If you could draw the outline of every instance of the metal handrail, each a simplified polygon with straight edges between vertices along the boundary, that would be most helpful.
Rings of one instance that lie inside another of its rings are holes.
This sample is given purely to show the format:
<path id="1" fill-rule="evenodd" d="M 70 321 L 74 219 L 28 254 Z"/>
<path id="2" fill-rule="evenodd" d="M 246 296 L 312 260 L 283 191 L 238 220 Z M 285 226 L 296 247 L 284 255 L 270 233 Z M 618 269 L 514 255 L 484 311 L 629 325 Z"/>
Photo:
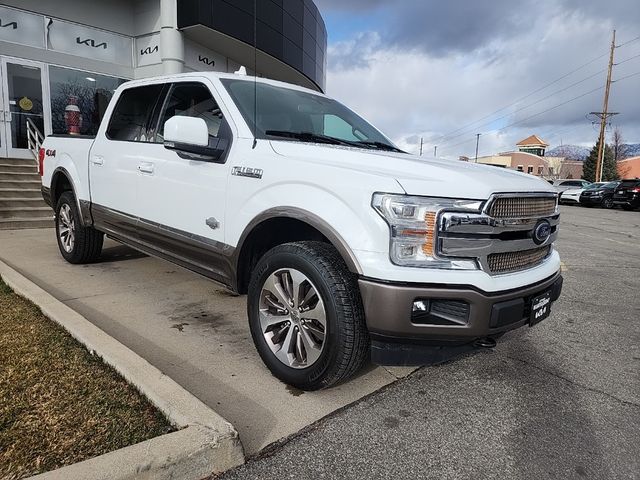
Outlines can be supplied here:
<path id="1" fill-rule="evenodd" d="M 27 117 L 26 119 L 27 131 L 27 144 L 29 149 L 33 155 L 35 160 L 38 161 L 38 154 L 44 140 L 44 137 L 36 125 L 31 119 Z"/>

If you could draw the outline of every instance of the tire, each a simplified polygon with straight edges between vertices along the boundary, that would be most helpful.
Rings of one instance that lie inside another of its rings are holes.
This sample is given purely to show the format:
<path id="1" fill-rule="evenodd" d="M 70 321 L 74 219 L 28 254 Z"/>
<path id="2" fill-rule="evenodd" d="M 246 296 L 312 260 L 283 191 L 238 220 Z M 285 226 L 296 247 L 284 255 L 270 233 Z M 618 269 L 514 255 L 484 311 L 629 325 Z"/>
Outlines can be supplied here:
<path id="1" fill-rule="evenodd" d="M 273 375 L 283 382 L 301 390 L 311 391 L 327 388 L 351 376 L 362 367 L 369 355 L 370 346 L 362 302 L 356 276 L 350 272 L 337 251 L 330 245 L 321 242 L 306 241 L 284 244 L 273 248 L 260 259 L 252 272 L 249 286 L 247 307 L 251 333 L 256 347 L 260 356 Z M 298 295 L 290 293 L 298 290 Z M 324 324 L 320 321 L 324 314 Z"/>
<path id="2" fill-rule="evenodd" d="M 628 211 L 634 210 L 633 209 L 633 207 L 629 205 L 624 205 L 622 206 L 623 210 Z"/>
<path id="3" fill-rule="evenodd" d="M 601 204 L 602 208 L 608 209 L 612 209 L 614 206 L 612 198 L 608 197 L 610 198 L 605 198 L 603 199 Z"/>
<path id="4" fill-rule="evenodd" d="M 81 264 L 95 262 L 100 256 L 103 244 L 104 237 L 103 233 L 98 231 L 91 227 L 83 227 L 81 224 L 80 212 L 78 210 L 76 199 L 71 191 L 64 191 L 60 197 L 57 203 L 55 211 L 55 228 L 58 245 L 60 252 L 67 262 L 74 264 Z"/>

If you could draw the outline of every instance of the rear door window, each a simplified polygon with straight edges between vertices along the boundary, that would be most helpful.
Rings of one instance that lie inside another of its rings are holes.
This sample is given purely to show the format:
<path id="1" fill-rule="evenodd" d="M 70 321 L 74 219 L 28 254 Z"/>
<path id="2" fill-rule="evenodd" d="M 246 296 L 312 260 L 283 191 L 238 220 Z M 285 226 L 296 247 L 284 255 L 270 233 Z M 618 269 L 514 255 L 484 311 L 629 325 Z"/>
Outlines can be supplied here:
<path id="1" fill-rule="evenodd" d="M 633 188 L 637 186 L 640 186 L 640 181 L 634 180 L 625 180 L 627 181 L 622 181 L 620 185 L 619 184 L 619 188 Z"/>
<path id="2" fill-rule="evenodd" d="M 152 140 L 149 134 L 149 126 L 151 117 L 157 102 L 161 97 L 161 93 L 163 88 L 163 84 L 156 84 L 126 89 L 120 96 L 117 104 L 113 111 L 106 134 L 109 139 L 121 141 L 144 142 L 151 142 Z"/>

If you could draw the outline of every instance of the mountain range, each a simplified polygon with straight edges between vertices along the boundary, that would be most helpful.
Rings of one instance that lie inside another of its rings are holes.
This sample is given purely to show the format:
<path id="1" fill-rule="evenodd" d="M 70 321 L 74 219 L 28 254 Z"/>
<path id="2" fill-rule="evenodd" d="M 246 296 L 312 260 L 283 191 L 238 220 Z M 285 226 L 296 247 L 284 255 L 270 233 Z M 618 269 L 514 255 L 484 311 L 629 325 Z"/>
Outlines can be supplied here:
<path id="1" fill-rule="evenodd" d="M 558 146 L 546 151 L 545 156 L 550 156 L 565 157 L 572 160 L 584 161 L 589 155 L 591 148 L 584 147 L 576 145 L 561 145 L 563 146 Z M 625 151 L 624 158 L 640 156 L 640 143 L 633 144 L 623 144 Z"/>

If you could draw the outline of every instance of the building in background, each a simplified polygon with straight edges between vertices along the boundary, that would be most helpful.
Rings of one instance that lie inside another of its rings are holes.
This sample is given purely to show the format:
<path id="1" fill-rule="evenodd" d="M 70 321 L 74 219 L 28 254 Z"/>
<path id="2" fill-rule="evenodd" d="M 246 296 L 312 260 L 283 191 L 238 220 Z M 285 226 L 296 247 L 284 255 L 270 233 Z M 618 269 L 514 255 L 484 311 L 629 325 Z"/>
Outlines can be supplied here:
<path id="1" fill-rule="evenodd" d="M 29 158 L 32 154 L 27 148 L 27 119 L 44 134 L 95 134 L 103 114 L 115 89 L 126 80 L 187 71 L 210 71 L 233 72 L 243 65 L 252 73 L 254 68 L 258 75 L 285 81 L 322 91 L 325 85 L 327 34 L 323 19 L 312 0 L 258 0 L 256 17 L 252 0 L 101 0 L 0 0 L 0 157 Z M 256 32 L 254 53 L 254 26 Z"/>
<path id="2" fill-rule="evenodd" d="M 635 156 L 637 157 L 633 157 L 618 161 L 618 172 L 621 179 L 631 179 L 640 178 L 640 156 Z"/>
<path id="3" fill-rule="evenodd" d="M 546 149 L 549 145 L 538 137 L 537 135 L 532 135 L 517 143 L 518 151 L 535 155 L 540 157 L 544 157 Z"/>
<path id="4" fill-rule="evenodd" d="M 564 157 L 551 157 L 545 156 L 546 149 L 549 145 L 536 135 L 532 135 L 516 144 L 516 151 L 498 153 L 494 155 L 479 157 L 477 161 L 479 163 L 491 165 L 503 168 L 508 168 L 550 180 L 562 178 L 581 178 L 582 174 L 582 162 L 570 161 Z"/>

